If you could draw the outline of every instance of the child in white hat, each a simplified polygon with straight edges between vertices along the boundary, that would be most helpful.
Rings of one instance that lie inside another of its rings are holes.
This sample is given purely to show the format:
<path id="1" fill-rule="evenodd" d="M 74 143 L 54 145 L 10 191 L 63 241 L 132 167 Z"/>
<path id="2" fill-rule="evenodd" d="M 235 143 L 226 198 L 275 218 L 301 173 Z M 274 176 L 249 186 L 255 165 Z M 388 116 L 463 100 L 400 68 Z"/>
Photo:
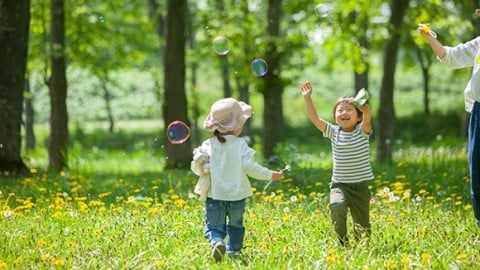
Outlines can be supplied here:
<path id="1" fill-rule="evenodd" d="M 252 113 L 251 106 L 243 102 L 230 98 L 223 98 L 212 105 L 210 113 L 204 122 L 204 129 L 214 132 L 214 136 L 206 140 L 194 150 L 194 156 L 191 166 L 192 171 L 201 177 L 195 190 L 200 195 L 200 199 L 206 199 L 205 208 L 205 237 L 209 240 L 212 250 L 212 255 L 216 262 L 220 261 L 225 253 L 232 256 L 239 255 L 242 248 L 245 231 L 243 224 L 243 219 L 246 203 L 246 198 L 253 195 L 252 188 L 249 181 L 248 176 L 261 180 L 278 180 L 284 177 L 282 172 L 273 171 L 258 164 L 254 159 L 255 151 L 247 145 L 244 139 L 238 137 L 241 133 L 245 123 Z M 223 242 L 227 237 L 227 244 Z"/>

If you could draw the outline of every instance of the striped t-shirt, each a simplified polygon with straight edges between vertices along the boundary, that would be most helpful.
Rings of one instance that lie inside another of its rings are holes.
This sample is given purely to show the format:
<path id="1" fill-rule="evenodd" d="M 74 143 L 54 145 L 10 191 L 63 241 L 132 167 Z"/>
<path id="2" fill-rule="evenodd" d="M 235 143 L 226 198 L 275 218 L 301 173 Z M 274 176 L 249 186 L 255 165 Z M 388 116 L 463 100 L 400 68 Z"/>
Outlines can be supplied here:
<path id="1" fill-rule="evenodd" d="M 325 130 L 324 137 L 329 138 L 331 142 L 333 155 L 333 167 L 332 182 L 346 182 L 350 183 L 371 180 L 374 178 L 370 162 L 369 133 L 368 135 L 362 128 L 362 124 L 358 124 L 353 132 L 346 132 L 341 130 L 339 126 L 327 123 Z"/>

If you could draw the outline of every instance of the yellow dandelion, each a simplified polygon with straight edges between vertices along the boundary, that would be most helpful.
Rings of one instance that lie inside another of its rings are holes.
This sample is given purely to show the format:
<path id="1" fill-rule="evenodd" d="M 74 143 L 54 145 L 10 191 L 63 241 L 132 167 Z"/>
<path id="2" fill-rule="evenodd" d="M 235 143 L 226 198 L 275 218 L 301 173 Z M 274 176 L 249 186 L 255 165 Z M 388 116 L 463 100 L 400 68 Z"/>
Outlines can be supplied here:
<path id="1" fill-rule="evenodd" d="M 467 255 L 463 253 L 462 253 L 458 255 L 457 254 L 457 259 L 460 260 L 466 259 L 467 257 Z"/>
<path id="2" fill-rule="evenodd" d="M 326 262 L 329 263 L 333 263 L 335 261 L 335 257 L 333 256 L 327 256 L 326 258 Z"/>
<path id="3" fill-rule="evenodd" d="M 464 206 L 464 210 L 468 211 L 469 210 L 473 207 L 472 206 L 471 204 L 468 204 Z"/>
<path id="4" fill-rule="evenodd" d="M 422 253 L 421 256 L 423 260 L 427 261 L 432 257 L 427 253 Z"/>
<path id="5" fill-rule="evenodd" d="M 0 261 L 0 269 L 7 269 L 8 268 L 8 264 L 6 262 L 2 261 Z"/>
<path id="6" fill-rule="evenodd" d="M 104 192 L 106 193 L 102 193 L 97 196 L 101 199 L 106 197 L 112 194 L 112 192 Z"/>
<path id="7" fill-rule="evenodd" d="M 159 267 L 163 267 L 165 264 L 165 260 L 162 259 L 162 260 L 157 261 L 156 266 Z"/>
<path id="8" fill-rule="evenodd" d="M 401 259 L 401 261 L 403 264 L 407 264 L 410 263 L 410 259 L 407 257 L 405 257 Z"/>
<path id="9" fill-rule="evenodd" d="M 90 206 L 88 207 L 101 207 L 105 205 L 105 203 L 97 200 L 93 200 L 91 201 L 90 201 L 88 205 Z"/>
<path id="10" fill-rule="evenodd" d="M 65 265 L 65 261 L 62 259 L 54 259 L 52 262 L 54 265 L 63 266 Z"/>
<path id="11" fill-rule="evenodd" d="M 40 247 L 44 247 L 48 244 L 43 240 L 39 240 L 37 243 L 38 246 Z"/>

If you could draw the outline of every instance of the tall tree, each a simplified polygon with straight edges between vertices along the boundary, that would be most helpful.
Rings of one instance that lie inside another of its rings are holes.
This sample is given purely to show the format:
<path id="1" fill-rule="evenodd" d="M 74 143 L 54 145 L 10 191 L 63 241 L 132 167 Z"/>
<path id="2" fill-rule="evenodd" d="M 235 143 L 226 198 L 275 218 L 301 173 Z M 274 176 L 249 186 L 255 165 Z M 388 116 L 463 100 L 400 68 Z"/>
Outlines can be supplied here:
<path id="1" fill-rule="evenodd" d="M 392 0 L 390 8 L 391 14 L 388 25 L 389 37 L 385 40 L 383 60 L 383 74 L 380 91 L 380 101 L 378 115 L 378 124 L 376 158 L 378 163 L 388 163 L 392 162 L 392 148 L 394 140 L 395 115 L 394 104 L 395 73 L 400 40 L 401 38 L 401 32 L 404 16 L 409 6 L 409 0 Z"/>
<path id="2" fill-rule="evenodd" d="M 167 5 L 167 10 L 165 35 L 164 72 L 164 97 L 163 106 L 164 126 L 166 131 L 169 124 L 175 120 L 179 120 L 190 126 L 190 122 L 187 115 L 187 105 L 185 85 L 186 76 L 185 57 L 186 35 L 186 30 L 187 0 L 168 0 Z M 191 145 L 190 139 L 181 144 L 172 144 L 167 141 L 165 148 L 166 154 L 166 169 L 181 168 L 189 168 L 192 156 Z"/>
<path id="3" fill-rule="evenodd" d="M 33 127 L 34 125 L 34 112 L 33 103 L 32 101 L 33 97 L 32 92 L 30 88 L 30 80 L 27 78 L 25 81 L 25 96 L 24 100 L 25 117 L 25 141 L 26 151 L 35 149 L 36 140 Z"/>
<path id="4" fill-rule="evenodd" d="M 51 65 L 51 75 L 47 83 L 50 90 L 51 116 L 50 117 L 50 135 L 48 145 L 49 162 L 48 171 L 59 171 L 64 169 L 69 166 L 67 162 L 68 154 L 68 116 L 66 103 L 67 89 L 65 53 L 65 5 L 64 0 L 51 0 L 51 45 L 50 49 Z"/>
<path id="5" fill-rule="evenodd" d="M 30 15 L 30 0 L 18 1 L 0 0 L 0 120 L 0 170 L 2 174 L 14 174 L 27 172 L 28 170 L 20 154 L 21 150 L 21 129 L 22 117 L 23 95 L 24 89 L 28 47 L 28 39 Z"/>
<path id="6" fill-rule="evenodd" d="M 268 72 L 265 76 L 262 92 L 264 100 L 264 107 L 263 122 L 264 126 L 263 143 L 264 147 L 263 152 L 264 157 L 273 157 L 275 145 L 279 142 L 281 130 L 283 127 L 283 108 L 282 101 L 283 83 L 281 77 L 281 55 L 278 48 L 280 38 L 280 24 L 282 1 L 280 0 L 268 0 L 267 19 L 267 30 L 268 40 L 265 55 L 268 66 Z"/>

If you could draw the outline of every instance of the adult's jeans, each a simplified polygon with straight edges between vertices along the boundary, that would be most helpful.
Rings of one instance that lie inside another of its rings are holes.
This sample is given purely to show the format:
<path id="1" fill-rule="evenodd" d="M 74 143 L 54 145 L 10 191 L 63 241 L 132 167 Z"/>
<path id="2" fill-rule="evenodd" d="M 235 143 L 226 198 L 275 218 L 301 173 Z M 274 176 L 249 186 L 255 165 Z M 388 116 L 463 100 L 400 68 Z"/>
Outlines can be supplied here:
<path id="1" fill-rule="evenodd" d="M 239 252 L 243 246 L 243 242 L 245 233 L 245 229 L 243 225 L 243 216 L 245 211 L 246 199 L 244 199 L 237 201 L 229 201 L 215 200 L 211 198 L 207 198 L 205 205 L 205 219 L 206 223 L 205 228 L 205 236 L 209 241 L 212 246 L 217 242 L 223 242 L 227 236 L 227 254 L 234 254 Z"/>
<path id="2" fill-rule="evenodd" d="M 477 226 L 480 226 L 480 102 L 475 102 L 472 109 L 470 117 L 469 130 L 469 140 L 468 153 L 470 176 L 470 185 L 473 208 Z"/>

